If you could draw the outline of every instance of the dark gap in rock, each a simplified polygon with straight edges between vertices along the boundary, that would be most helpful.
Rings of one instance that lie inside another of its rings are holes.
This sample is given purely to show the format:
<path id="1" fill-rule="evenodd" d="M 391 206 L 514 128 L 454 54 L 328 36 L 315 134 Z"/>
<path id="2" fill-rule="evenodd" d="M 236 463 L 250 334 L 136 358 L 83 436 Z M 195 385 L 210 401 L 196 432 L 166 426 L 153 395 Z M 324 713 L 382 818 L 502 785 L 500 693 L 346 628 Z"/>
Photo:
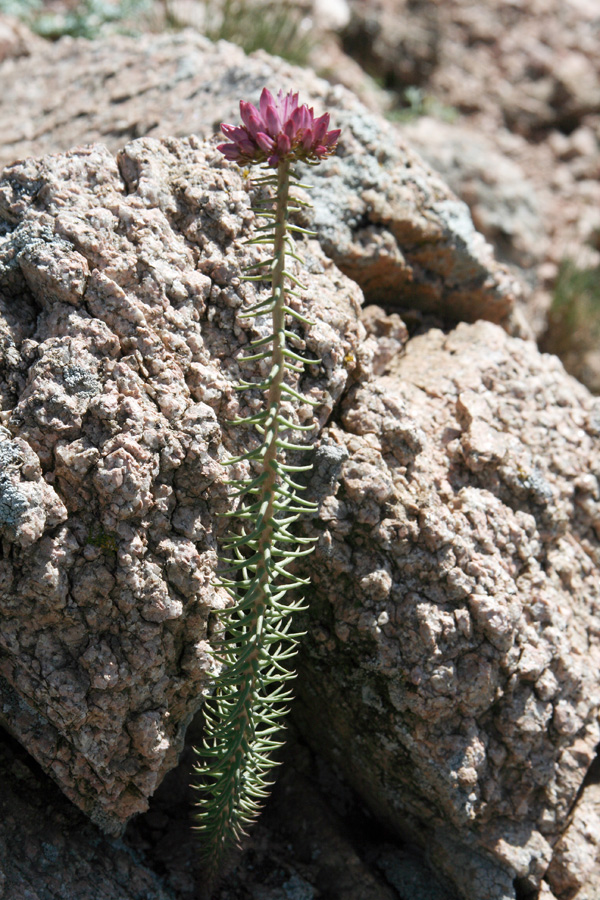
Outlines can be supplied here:
<path id="1" fill-rule="evenodd" d="M 409 887 L 416 883 L 437 883 L 420 850 L 399 840 L 395 835 L 375 820 L 358 797 L 331 765 L 307 747 L 291 722 L 286 733 L 287 743 L 281 754 L 282 763 L 271 795 L 258 822 L 251 829 L 242 853 L 234 852 L 212 900 L 254 900 L 266 891 L 276 896 L 282 891 L 304 890 L 307 898 L 314 887 L 322 900 L 416 900 Z M 179 766 L 168 774 L 150 801 L 150 810 L 130 822 L 125 833 L 124 844 L 143 857 L 147 866 L 173 890 L 179 900 L 196 900 L 205 876 L 199 860 L 200 838 L 192 831 L 195 796 L 190 787 L 194 758 L 191 741 L 198 742 L 201 720 L 199 715 L 193 722 Z M 454 900 L 453 895 L 441 888 L 430 895 L 441 900 Z M 410 893 L 397 889 L 397 879 Z"/>
<path id="2" fill-rule="evenodd" d="M 515 890 L 515 900 L 534 900 L 538 895 L 538 889 L 534 887 L 523 878 L 516 878 L 513 883 Z"/>

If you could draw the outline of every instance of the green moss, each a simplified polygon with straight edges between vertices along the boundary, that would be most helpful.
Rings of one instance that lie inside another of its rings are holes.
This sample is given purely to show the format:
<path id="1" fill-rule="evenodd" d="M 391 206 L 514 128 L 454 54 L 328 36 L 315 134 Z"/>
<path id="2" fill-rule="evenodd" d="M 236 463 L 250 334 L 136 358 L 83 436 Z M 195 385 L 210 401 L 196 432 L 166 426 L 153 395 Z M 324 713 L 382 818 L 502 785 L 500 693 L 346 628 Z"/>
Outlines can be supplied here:
<path id="1" fill-rule="evenodd" d="M 97 37 L 108 27 L 112 26 L 113 30 L 128 31 L 134 30 L 132 24 L 141 13 L 150 9 L 153 0 L 82 0 L 71 9 L 60 12 L 52 12 L 45 10 L 42 0 L 0 0 L 0 13 L 15 16 L 25 22 L 30 29 L 48 40 L 56 40 L 64 36 L 81 37 L 92 39 Z"/>
<path id="2" fill-rule="evenodd" d="M 206 10 L 206 25 L 204 31 L 209 39 L 215 41 L 222 39 L 238 44 L 248 54 L 261 49 L 272 55 L 281 57 L 296 65 L 306 65 L 314 43 L 310 30 L 303 28 L 303 15 L 291 2 L 269 2 L 261 6 L 259 14 L 254 4 L 248 4 L 246 0 L 226 0 L 222 3 L 215 0 L 209 0 Z"/>
<path id="3" fill-rule="evenodd" d="M 402 122 L 410 122 L 423 116 L 430 116 L 439 120 L 449 122 L 456 121 L 459 112 L 454 108 L 444 104 L 434 96 L 424 93 L 419 87 L 411 86 L 404 90 L 402 98 L 402 105 L 386 113 L 386 117 L 391 121 Z"/>
<path id="4" fill-rule="evenodd" d="M 598 392 L 598 373 L 590 370 L 587 359 L 589 354 L 596 352 L 600 344 L 600 267 L 580 268 L 571 260 L 565 260 L 560 268 L 555 287 L 553 300 L 548 319 L 548 330 L 542 342 L 542 350 L 554 353 L 560 357 L 567 370 L 588 385 L 592 391 Z"/>
<path id="5" fill-rule="evenodd" d="M 97 524 L 91 526 L 87 539 L 87 544 L 98 548 L 108 553 L 116 553 L 117 547 L 116 535 L 111 532 L 104 531 L 101 525 Z"/>

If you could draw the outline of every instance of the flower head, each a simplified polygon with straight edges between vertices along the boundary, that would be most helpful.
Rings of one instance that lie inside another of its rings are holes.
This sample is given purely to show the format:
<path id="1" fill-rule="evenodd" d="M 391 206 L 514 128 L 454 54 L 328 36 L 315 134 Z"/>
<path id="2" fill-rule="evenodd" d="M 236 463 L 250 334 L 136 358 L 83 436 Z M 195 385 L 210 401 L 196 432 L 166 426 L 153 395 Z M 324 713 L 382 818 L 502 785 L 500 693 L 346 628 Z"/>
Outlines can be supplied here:
<path id="1" fill-rule="evenodd" d="M 229 159 L 241 165 L 255 165 L 265 162 L 275 169 L 283 160 L 320 160 L 334 154 L 340 133 L 339 129 L 328 131 L 330 117 L 328 113 L 316 118 L 313 109 L 305 105 L 298 106 L 298 94 L 291 91 L 286 95 L 280 90 L 276 100 L 266 87 L 261 94 L 259 108 L 240 100 L 241 127 L 223 123 L 221 127 L 222 133 L 232 142 L 219 145 L 218 149 Z"/>

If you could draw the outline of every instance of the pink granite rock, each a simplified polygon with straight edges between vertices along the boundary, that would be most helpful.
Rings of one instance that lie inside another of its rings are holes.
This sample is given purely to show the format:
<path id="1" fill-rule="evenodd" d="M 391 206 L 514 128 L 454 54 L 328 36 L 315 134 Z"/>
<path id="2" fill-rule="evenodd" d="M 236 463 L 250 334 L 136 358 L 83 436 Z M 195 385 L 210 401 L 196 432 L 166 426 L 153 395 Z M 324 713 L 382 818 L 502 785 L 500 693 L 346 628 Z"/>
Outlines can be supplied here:
<path id="1" fill-rule="evenodd" d="M 598 740 L 598 404 L 550 358 L 486 322 L 409 338 L 401 318 L 370 307 L 363 312 L 369 339 L 358 322 L 359 288 L 389 308 L 419 308 L 443 317 L 508 321 L 517 284 L 493 259 L 465 208 L 384 122 L 368 113 L 348 94 L 263 55 L 247 61 L 236 49 L 183 35 L 99 43 L 63 41 L 30 60 L 15 61 L 2 103 L 32 110 L 32 120 L 9 118 L 8 156 L 102 137 L 116 151 L 124 134 L 212 132 L 243 93 L 254 99 L 265 81 L 298 88 L 316 105 L 326 104 L 345 133 L 339 157 L 319 168 L 314 195 L 319 240 L 305 246 L 314 329 L 298 332 L 298 343 L 324 359 L 324 370 L 303 385 L 319 401 L 322 431 L 311 488 L 320 502 L 310 628 L 297 712 L 306 736 L 340 765 L 378 818 L 427 847 L 437 866 L 466 900 L 511 900 L 530 893 L 567 900 L 591 883 L 598 849 L 586 826 L 592 794 L 568 820 Z M 256 295 L 238 276 L 251 254 L 240 243 L 254 225 L 245 177 L 219 160 L 211 142 L 135 140 L 115 159 L 100 145 L 8 166 L 0 183 L 0 346 L 3 355 L 0 508 L 4 556 L 0 572 L 0 692 L 4 719 L 73 800 L 107 831 L 118 832 L 175 763 L 186 725 L 210 687 L 210 611 L 224 602 L 211 585 L 218 515 L 229 503 L 219 462 L 245 439 L 226 423 L 239 411 L 237 350 L 258 333 L 235 313 Z M 52 77 L 55 92 L 38 107 L 35 98 Z"/>
<path id="2" fill-rule="evenodd" d="M 0 242 L 0 283 L 2 351 L 0 457 L 0 532 L 5 552 L 0 568 L 0 694 L 5 722 L 75 803 L 107 831 L 118 832 L 132 814 L 146 808 L 148 797 L 177 760 L 186 726 L 210 687 L 210 613 L 226 601 L 211 583 L 216 559 L 216 516 L 230 506 L 221 459 L 238 451 L 248 435 L 227 423 L 258 398 L 241 399 L 233 387 L 240 374 L 237 352 L 267 326 L 263 321 L 238 320 L 236 314 L 261 288 L 240 282 L 241 267 L 255 254 L 242 244 L 255 227 L 247 181 L 213 147 L 192 140 L 132 142 L 116 159 L 101 145 L 12 166 L 0 183 L 0 206 L 4 232 Z M 307 332 L 298 329 L 297 345 L 324 359 L 321 368 L 303 382 L 306 394 L 320 401 L 319 416 L 323 423 L 347 384 L 363 329 L 356 316 L 361 294 L 311 242 L 306 249 L 311 262 L 307 300 L 318 323 Z"/>
<path id="3" fill-rule="evenodd" d="M 101 141 L 116 152 L 127 137 L 196 134 L 206 138 L 215 133 L 221 121 L 236 121 L 240 97 L 257 102 L 262 86 L 298 90 L 303 100 L 331 113 L 333 126 L 343 130 L 337 155 L 312 172 L 314 213 L 310 217 L 325 253 L 360 286 L 369 302 L 399 308 L 410 294 L 410 305 L 452 320 L 485 318 L 511 326 L 511 312 L 521 289 L 517 279 L 495 261 L 489 245 L 475 229 L 468 209 L 401 139 L 395 129 L 381 117 L 366 110 L 346 89 L 329 85 L 311 73 L 259 52 L 248 59 L 238 47 L 221 42 L 215 45 L 190 30 L 176 35 L 145 35 L 138 38 L 115 37 L 95 42 L 66 39 L 49 46 L 31 58 L 15 62 L 0 80 L 7 87 L 0 95 L 0 131 L 5 135 L 0 150 L 0 165 L 27 155 L 63 151 L 83 142 Z M 24 111 L 17 119 L 13 114 L 15 107 Z"/>
<path id="4" fill-rule="evenodd" d="M 371 379 L 356 385 L 344 396 L 341 418 L 323 433 L 312 487 L 322 503 L 313 533 L 319 536 L 312 572 L 309 634 L 305 646 L 296 712 L 306 736 L 335 762 L 377 815 L 395 830 L 420 842 L 467 900 L 511 900 L 538 891 L 544 875 L 561 900 L 598 865 L 598 848 L 587 805 L 570 826 L 572 811 L 598 745 L 600 638 L 597 621 L 600 604 L 600 408 L 588 392 L 565 372 L 556 358 L 540 355 L 533 343 L 510 338 L 494 324 L 479 322 L 445 334 L 435 329 L 413 339 Z M 382 317 L 369 316 L 365 322 L 383 332 Z"/>

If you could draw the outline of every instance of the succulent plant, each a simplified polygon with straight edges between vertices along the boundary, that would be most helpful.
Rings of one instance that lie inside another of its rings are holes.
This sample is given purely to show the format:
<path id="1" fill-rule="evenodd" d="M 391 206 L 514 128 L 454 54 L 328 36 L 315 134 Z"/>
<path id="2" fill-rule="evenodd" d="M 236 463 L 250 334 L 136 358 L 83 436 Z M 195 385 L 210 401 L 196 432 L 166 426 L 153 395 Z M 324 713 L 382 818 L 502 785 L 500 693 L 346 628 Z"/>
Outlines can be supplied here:
<path id="1" fill-rule="evenodd" d="M 278 733 L 292 695 L 287 684 L 295 676 L 289 665 L 302 635 L 291 631 L 294 612 L 302 608 L 302 599 L 290 599 L 289 592 L 308 583 L 289 570 L 297 559 L 312 552 L 312 540 L 295 536 L 291 528 L 301 515 L 315 511 L 315 505 L 302 497 L 297 473 L 310 469 L 310 465 L 291 465 L 287 458 L 291 451 L 306 451 L 309 446 L 290 439 L 294 432 L 309 432 L 316 426 L 294 422 L 284 408 L 289 402 L 318 405 L 295 389 L 304 365 L 318 365 L 321 361 L 304 357 L 288 346 L 290 318 L 309 326 L 313 323 L 288 303 L 306 289 L 288 267 L 288 259 L 300 261 L 292 234 L 313 234 L 289 222 L 290 208 L 308 205 L 290 192 L 301 184 L 291 168 L 298 160 L 315 164 L 335 151 L 340 131 L 328 131 L 329 114 L 315 118 L 312 108 L 298 104 L 298 94 L 280 92 L 276 100 L 265 87 L 258 109 L 248 102 L 240 102 L 242 126 L 221 125 L 224 135 L 231 141 L 218 147 L 225 157 L 241 166 L 259 166 L 264 174 L 254 181 L 270 194 L 255 212 L 267 221 L 247 243 L 273 246 L 269 257 L 251 266 L 245 278 L 271 284 L 269 296 L 242 312 L 243 317 L 271 314 L 272 331 L 251 344 L 253 351 L 244 361 L 268 361 L 269 373 L 260 383 L 242 381 L 237 389 L 263 391 L 264 409 L 235 423 L 255 428 L 261 437 L 257 446 L 225 464 L 249 463 L 251 477 L 231 480 L 238 506 L 230 515 L 233 526 L 224 544 L 219 583 L 229 594 L 233 603 L 222 615 L 223 638 L 214 653 L 222 668 L 217 678 L 214 697 L 206 704 L 204 745 L 197 749 L 200 800 L 197 818 L 208 868 L 215 873 L 224 853 L 244 836 L 246 827 L 256 818 L 269 791 L 273 752 L 282 745 Z"/>

